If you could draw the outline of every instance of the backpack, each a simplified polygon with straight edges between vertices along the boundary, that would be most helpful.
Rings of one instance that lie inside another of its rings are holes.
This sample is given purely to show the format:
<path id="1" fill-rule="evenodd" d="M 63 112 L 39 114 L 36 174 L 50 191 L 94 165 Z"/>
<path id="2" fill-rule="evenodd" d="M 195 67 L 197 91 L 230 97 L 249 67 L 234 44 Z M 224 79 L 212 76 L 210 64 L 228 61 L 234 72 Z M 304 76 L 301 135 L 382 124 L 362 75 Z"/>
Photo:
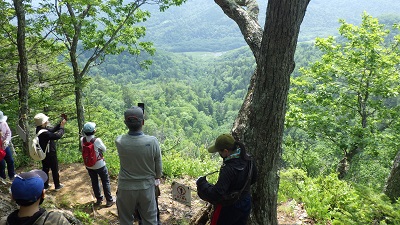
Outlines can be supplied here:
<path id="1" fill-rule="evenodd" d="M 0 146 L 0 161 L 4 159 L 5 156 L 6 158 L 6 152 L 4 148 L 3 150 L 3 146 Z"/>
<path id="2" fill-rule="evenodd" d="M 3 149 L 3 145 L 1 137 L 0 138 L 0 161 L 3 160 L 6 155 L 6 152 L 4 147 Z"/>
<path id="3" fill-rule="evenodd" d="M 82 151 L 82 156 L 84 163 L 86 167 L 91 167 L 95 165 L 97 161 L 102 159 L 103 158 L 100 153 L 98 158 L 96 155 L 95 147 L 94 143 L 96 140 L 96 138 L 92 138 L 91 141 L 87 142 L 86 137 L 83 138 Z"/>
<path id="4" fill-rule="evenodd" d="M 32 159 L 36 161 L 39 161 L 44 160 L 49 149 L 49 142 L 47 145 L 45 150 L 44 152 L 39 143 L 39 135 L 48 131 L 45 129 L 41 129 L 36 135 L 35 137 L 30 140 L 29 147 L 29 153 Z"/>

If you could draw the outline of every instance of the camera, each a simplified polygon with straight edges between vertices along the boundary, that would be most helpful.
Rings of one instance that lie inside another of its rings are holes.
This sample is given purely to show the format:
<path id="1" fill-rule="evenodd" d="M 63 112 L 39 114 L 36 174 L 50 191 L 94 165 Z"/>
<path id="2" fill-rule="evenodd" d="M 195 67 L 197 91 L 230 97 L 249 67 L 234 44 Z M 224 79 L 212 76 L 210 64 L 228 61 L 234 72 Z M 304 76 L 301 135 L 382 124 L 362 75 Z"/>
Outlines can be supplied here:
<path id="1" fill-rule="evenodd" d="M 64 113 L 62 113 L 61 116 L 61 118 L 67 120 L 67 115 Z"/>
<path id="2" fill-rule="evenodd" d="M 140 107 L 143 111 L 144 114 L 144 107 L 145 109 L 144 104 L 145 103 L 138 103 L 138 107 Z"/>

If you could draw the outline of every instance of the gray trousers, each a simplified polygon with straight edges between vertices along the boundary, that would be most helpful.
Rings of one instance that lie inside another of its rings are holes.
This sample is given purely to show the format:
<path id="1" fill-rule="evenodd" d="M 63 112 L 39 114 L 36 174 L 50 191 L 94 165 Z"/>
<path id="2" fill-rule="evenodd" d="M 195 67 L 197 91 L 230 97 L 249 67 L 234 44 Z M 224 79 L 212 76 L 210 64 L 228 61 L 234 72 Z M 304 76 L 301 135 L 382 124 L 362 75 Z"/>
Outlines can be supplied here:
<path id="1" fill-rule="evenodd" d="M 155 186 L 151 186 L 150 188 L 141 190 L 118 190 L 116 203 L 118 212 L 119 222 L 120 225 L 132 225 L 134 220 L 134 216 L 135 209 L 139 209 L 138 210 L 142 218 L 143 225 L 157 225 L 157 207 L 155 199 Z"/>

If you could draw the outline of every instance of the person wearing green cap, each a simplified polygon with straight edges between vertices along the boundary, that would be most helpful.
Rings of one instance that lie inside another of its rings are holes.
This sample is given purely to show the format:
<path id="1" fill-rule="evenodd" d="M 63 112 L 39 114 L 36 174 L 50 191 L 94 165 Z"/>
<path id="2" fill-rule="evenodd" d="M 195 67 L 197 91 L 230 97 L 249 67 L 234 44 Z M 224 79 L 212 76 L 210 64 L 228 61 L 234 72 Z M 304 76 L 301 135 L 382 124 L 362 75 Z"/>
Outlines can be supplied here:
<path id="1" fill-rule="evenodd" d="M 250 186 L 257 180 L 257 171 L 251 156 L 247 154 L 244 144 L 234 139 L 233 135 L 227 134 L 222 134 L 216 139 L 215 144 L 208 148 L 209 153 L 214 153 L 218 152 L 223 159 L 223 163 L 220 169 L 218 180 L 214 185 L 209 183 L 205 176 L 199 177 L 196 182 L 197 188 L 197 192 L 200 198 L 213 204 L 214 206 L 214 211 L 211 220 L 211 225 L 246 225 L 250 214 L 251 206 Z M 231 198 L 233 193 L 236 193 L 237 198 Z"/>

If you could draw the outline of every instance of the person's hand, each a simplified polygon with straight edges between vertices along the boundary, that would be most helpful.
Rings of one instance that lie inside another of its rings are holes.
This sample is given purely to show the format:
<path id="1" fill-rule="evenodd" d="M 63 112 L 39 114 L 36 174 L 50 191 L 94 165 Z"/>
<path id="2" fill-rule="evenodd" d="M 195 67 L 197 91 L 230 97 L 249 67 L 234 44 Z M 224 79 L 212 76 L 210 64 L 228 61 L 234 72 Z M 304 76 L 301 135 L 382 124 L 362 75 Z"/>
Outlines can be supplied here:
<path id="1" fill-rule="evenodd" d="M 155 186 L 159 186 L 160 184 L 160 179 L 155 179 Z"/>
<path id="2" fill-rule="evenodd" d="M 62 119 L 61 123 L 60 121 L 60 126 L 63 127 L 67 121 L 64 119 Z"/>
<path id="3" fill-rule="evenodd" d="M 4 140 L 3 143 L 4 148 L 5 148 L 9 145 L 9 141 L 8 140 Z"/>
<path id="4" fill-rule="evenodd" d="M 198 186 L 206 182 L 207 182 L 206 177 L 204 176 L 200 176 L 196 181 L 196 185 Z"/>

